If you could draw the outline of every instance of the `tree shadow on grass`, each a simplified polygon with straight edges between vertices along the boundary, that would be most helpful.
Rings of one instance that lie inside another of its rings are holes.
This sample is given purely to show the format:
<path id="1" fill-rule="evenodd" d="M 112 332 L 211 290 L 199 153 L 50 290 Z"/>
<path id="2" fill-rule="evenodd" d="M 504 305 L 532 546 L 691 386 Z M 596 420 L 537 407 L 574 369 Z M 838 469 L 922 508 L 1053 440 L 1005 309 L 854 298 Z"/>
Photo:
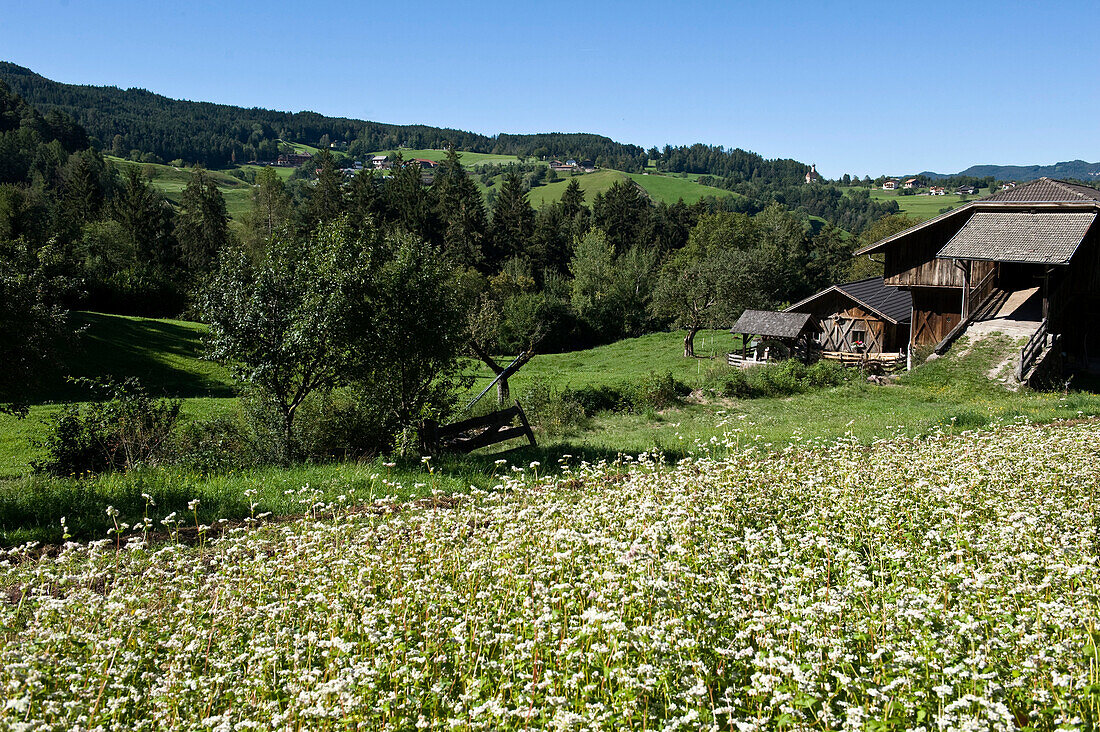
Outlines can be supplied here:
<path id="1" fill-rule="evenodd" d="M 230 378 L 221 366 L 201 360 L 204 352 L 201 329 L 173 321 L 115 316 L 86 312 L 73 314 L 74 324 L 80 331 L 75 343 L 65 351 L 60 373 L 31 395 L 35 403 L 88 400 L 95 396 L 87 387 L 65 381 L 65 376 L 77 378 L 138 378 L 152 396 L 182 398 L 207 397 L 228 397 L 234 394 Z"/>

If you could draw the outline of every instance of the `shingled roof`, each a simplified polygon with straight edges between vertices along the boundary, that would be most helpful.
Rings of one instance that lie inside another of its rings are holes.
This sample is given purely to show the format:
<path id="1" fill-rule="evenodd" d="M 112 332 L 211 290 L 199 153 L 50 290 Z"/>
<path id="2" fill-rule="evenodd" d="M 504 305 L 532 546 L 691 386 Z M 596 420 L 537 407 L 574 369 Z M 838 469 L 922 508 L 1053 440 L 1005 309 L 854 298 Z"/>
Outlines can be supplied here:
<path id="1" fill-rule="evenodd" d="M 731 333 L 749 334 L 765 337 L 794 339 L 799 337 L 811 325 L 811 315 L 807 313 L 799 313 L 753 310 L 745 310 L 731 330 Z"/>
<path id="2" fill-rule="evenodd" d="M 1022 185 L 998 192 L 981 200 L 982 203 L 995 202 L 1006 202 L 1019 203 L 1100 201 L 1100 191 L 1089 187 L 1049 178 L 1043 177 Z"/>
<path id="3" fill-rule="evenodd" d="M 1068 264 L 1098 215 L 1094 212 L 1052 212 L 1034 213 L 1021 211 L 1007 212 L 978 211 L 937 254 L 938 258 L 981 260 L 1043 264 Z"/>
<path id="4" fill-rule="evenodd" d="M 895 324 L 910 321 L 912 309 L 912 297 L 910 292 L 896 287 L 886 286 L 882 277 L 873 277 L 857 281 L 832 286 L 787 308 L 783 312 L 791 312 L 799 310 L 816 300 L 832 292 L 837 292 L 849 298 L 888 321 Z"/>
<path id="5" fill-rule="evenodd" d="M 881 250 L 896 240 L 905 238 L 920 230 L 935 226 L 946 219 L 970 214 L 976 211 L 1004 209 L 1025 209 L 1034 205 L 1036 209 L 1100 210 L 1100 190 L 1081 185 L 1048 178 L 1041 178 L 995 194 L 986 198 L 970 202 L 877 241 L 856 251 L 854 255 L 870 254 Z"/>

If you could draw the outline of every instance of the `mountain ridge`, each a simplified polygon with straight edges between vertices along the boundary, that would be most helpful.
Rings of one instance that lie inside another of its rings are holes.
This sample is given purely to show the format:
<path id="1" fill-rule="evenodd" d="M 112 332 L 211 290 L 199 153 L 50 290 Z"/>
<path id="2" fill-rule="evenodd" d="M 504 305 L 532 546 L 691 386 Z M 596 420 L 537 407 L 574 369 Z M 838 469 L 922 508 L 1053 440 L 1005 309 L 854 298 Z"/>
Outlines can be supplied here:
<path id="1" fill-rule="evenodd" d="M 1067 178 L 1088 181 L 1100 180 L 1100 162 L 1090 163 L 1080 159 L 1045 165 L 998 165 L 990 164 L 974 165 L 958 173 L 946 174 L 925 171 L 919 174 L 935 180 L 959 176 L 964 176 L 980 178 L 990 176 L 997 180 L 1025 182 L 1043 177 L 1062 179 Z"/>

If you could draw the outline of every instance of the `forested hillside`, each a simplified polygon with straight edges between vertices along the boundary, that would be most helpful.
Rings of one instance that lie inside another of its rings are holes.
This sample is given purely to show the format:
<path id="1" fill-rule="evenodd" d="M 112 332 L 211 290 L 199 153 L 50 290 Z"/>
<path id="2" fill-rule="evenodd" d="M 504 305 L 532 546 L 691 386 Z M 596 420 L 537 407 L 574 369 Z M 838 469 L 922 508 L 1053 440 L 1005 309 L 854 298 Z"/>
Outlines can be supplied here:
<path id="1" fill-rule="evenodd" d="M 752 152 L 700 144 L 647 150 L 635 145 L 620 143 L 598 134 L 577 133 L 501 134 L 490 136 L 465 131 L 419 125 L 396 125 L 352 119 L 329 117 L 311 112 L 286 112 L 171 99 L 145 90 L 65 84 L 47 79 L 31 70 L 8 62 L 0 62 L 0 77 L 16 93 L 43 112 L 62 111 L 77 120 L 99 144 L 102 149 L 120 157 L 145 157 L 145 162 L 181 161 L 215 167 L 255 160 L 270 160 L 278 156 L 279 140 L 312 145 L 346 143 L 351 156 L 401 147 L 441 149 L 451 144 L 460 151 L 550 158 L 590 160 L 600 167 L 640 173 L 650 161 L 665 171 L 707 174 L 739 181 L 762 180 L 782 184 L 798 182 L 809 166 L 794 160 L 767 160 Z"/>
<path id="2" fill-rule="evenodd" d="M 451 144 L 459 150 L 510 155 L 567 156 L 600 160 L 602 165 L 630 171 L 644 168 L 646 154 L 641 147 L 622 144 L 595 134 L 549 134 L 488 136 L 459 130 L 417 125 L 394 125 L 353 119 L 329 117 L 311 112 L 294 113 L 171 99 L 145 90 L 63 84 L 45 78 L 28 69 L 6 62 L 0 62 L 0 79 L 8 83 L 12 90 L 39 109 L 62 111 L 76 119 L 107 150 L 124 158 L 133 150 L 157 156 L 159 162 L 177 159 L 214 168 L 248 160 L 276 158 L 279 140 L 317 145 L 323 140 L 348 143 L 351 155 L 400 147 L 439 149 Z"/>
<path id="3" fill-rule="evenodd" d="M 954 175 L 926 172 L 920 174 L 934 180 L 962 176 L 977 178 L 989 177 L 998 180 L 1025 182 L 1042 177 L 1046 177 L 1096 182 L 1100 177 L 1100 163 L 1089 163 L 1080 159 L 1071 161 L 1059 162 L 1052 165 L 974 165 Z"/>

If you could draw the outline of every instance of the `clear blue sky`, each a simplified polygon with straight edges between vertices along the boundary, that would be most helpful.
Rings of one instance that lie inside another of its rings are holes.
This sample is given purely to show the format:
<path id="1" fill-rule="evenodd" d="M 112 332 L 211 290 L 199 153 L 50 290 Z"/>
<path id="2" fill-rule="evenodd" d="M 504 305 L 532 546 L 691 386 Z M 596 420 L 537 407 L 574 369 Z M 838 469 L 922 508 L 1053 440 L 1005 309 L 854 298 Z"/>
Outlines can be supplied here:
<path id="1" fill-rule="evenodd" d="M 825 175 L 957 171 L 973 164 L 1044 164 L 1073 159 L 1100 160 L 1100 102 L 1095 75 L 1100 8 L 1096 0 L 1005 2 L 853 2 L 572 2 L 264 2 L 124 2 L 76 0 L 0 0 L 0 56 L 61 82 L 143 87 L 167 96 L 401 123 L 421 123 L 482 132 L 584 131 L 646 146 L 706 142 L 815 163 Z"/>

